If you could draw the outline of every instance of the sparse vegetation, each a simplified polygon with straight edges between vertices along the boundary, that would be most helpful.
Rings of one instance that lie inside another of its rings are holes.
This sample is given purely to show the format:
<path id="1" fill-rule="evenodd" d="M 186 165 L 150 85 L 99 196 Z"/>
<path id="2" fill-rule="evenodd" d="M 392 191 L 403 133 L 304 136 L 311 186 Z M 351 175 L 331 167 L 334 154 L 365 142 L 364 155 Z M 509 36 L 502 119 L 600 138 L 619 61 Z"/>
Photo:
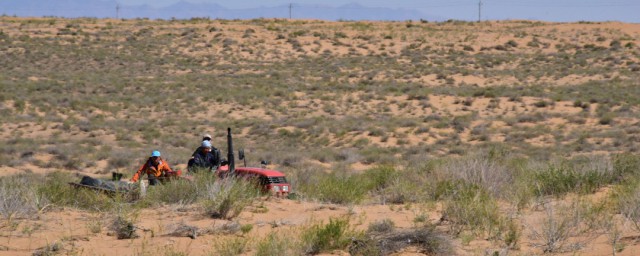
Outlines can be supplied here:
<path id="1" fill-rule="evenodd" d="M 198 18 L 192 20 L 20 18 L 3 16 L 0 37 L 0 134 L 0 168 L 16 175 L 0 176 L 0 237 L 22 239 L 40 231 L 33 224 L 50 212 L 65 210 L 114 217 L 83 226 L 90 237 L 103 235 L 104 231 L 120 238 L 151 243 L 140 223 L 140 212 L 162 209 L 171 217 L 203 213 L 219 226 L 201 229 L 185 224 L 192 240 L 199 234 L 235 236 L 210 248 L 215 255 L 258 254 L 311 254 L 341 250 L 357 255 L 388 255 L 411 245 L 428 254 L 454 255 L 450 240 L 457 239 L 463 248 L 478 238 L 510 251 L 521 247 L 540 248 L 535 253 L 578 252 L 601 217 L 619 214 L 639 233 L 638 214 L 639 136 L 638 35 L 608 23 L 580 22 L 589 26 L 567 31 L 558 28 L 563 25 L 524 21 L 474 22 L 451 20 L 444 22 L 332 22 L 277 19 L 225 20 Z M 214 133 L 214 145 L 226 151 L 222 144 L 225 126 L 238 131 L 236 146 L 249 152 L 247 162 L 254 166 L 263 160 L 286 173 L 299 203 L 319 202 L 335 208 L 354 208 L 382 204 L 398 212 L 428 205 L 439 205 L 440 220 L 423 213 L 410 217 L 411 229 L 388 219 L 335 218 L 297 227 L 301 230 L 282 232 L 280 222 L 272 222 L 273 232 L 261 237 L 254 236 L 264 223 L 231 223 L 247 208 L 254 217 L 279 211 L 254 204 L 255 200 L 288 200 L 263 198 L 250 181 L 239 179 L 220 180 L 201 172 L 191 182 L 177 181 L 151 188 L 144 199 L 132 202 L 120 194 L 113 197 L 87 190 L 75 190 L 67 184 L 86 174 L 100 177 L 115 170 L 130 176 L 153 149 L 160 150 L 173 169 L 183 169 L 203 131 Z M 612 190 L 607 212 L 595 206 L 574 205 L 566 209 L 545 202 L 560 201 L 572 196 L 586 196 Z M 36 254 L 83 254 L 70 248 L 76 236 L 38 243 Z M 625 250 L 614 218 L 609 218 L 609 229 L 613 250 Z M 520 226 L 524 212 L 544 213 L 545 225 Z M 173 246 L 165 255 L 185 255 L 198 252 Z M 147 246 L 134 254 L 151 254 Z M 146 230 L 163 231 L 161 226 Z"/>

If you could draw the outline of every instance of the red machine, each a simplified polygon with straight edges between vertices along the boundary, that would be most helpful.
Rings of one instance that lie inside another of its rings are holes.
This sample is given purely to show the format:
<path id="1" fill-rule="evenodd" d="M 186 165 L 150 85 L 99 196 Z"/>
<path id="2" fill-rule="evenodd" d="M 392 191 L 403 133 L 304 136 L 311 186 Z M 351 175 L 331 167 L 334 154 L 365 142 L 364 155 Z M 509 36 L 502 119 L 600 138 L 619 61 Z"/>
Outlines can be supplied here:
<path id="1" fill-rule="evenodd" d="M 262 191 L 280 197 L 287 197 L 291 191 L 291 186 L 288 182 L 285 175 L 281 171 L 255 167 L 246 167 L 246 159 L 244 154 L 244 150 L 240 149 L 238 153 L 239 157 L 239 160 L 244 160 L 244 167 L 235 167 L 235 158 L 233 152 L 233 142 L 230 128 L 228 128 L 227 143 L 228 141 L 228 153 L 227 157 L 228 161 L 226 165 L 221 166 L 217 171 L 218 177 L 226 177 L 230 176 L 247 178 L 256 180 L 261 187 Z"/>

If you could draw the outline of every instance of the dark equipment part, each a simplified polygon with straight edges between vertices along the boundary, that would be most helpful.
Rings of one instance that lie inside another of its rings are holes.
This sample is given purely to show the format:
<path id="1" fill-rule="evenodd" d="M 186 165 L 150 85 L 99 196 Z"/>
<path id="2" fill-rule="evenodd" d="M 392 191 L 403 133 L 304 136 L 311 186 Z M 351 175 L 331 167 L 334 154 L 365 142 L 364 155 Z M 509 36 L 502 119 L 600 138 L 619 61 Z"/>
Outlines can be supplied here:
<path id="1" fill-rule="evenodd" d="M 227 159 L 228 157 L 228 162 L 229 168 L 228 166 L 229 173 L 230 175 L 234 175 L 235 169 L 235 160 L 233 150 L 233 145 L 231 132 L 231 128 L 228 128 L 227 143 L 228 141 L 228 154 Z"/>
<path id="2" fill-rule="evenodd" d="M 91 190 L 102 193 L 112 197 L 116 196 L 117 194 L 121 194 L 125 196 L 125 198 L 132 200 L 137 200 L 139 197 L 139 193 L 138 188 L 136 185 L 121 181 L 109 181 L 97 179 L 93 178 L 89 176 L 83 176 L 79 183 L 71 182 L 68 184 L 75 188 L 79 188 Z"/>
<path id="3" fill-rule="evenodd" d="M 112 181 L 120 181 L 124 176 L 124 174 L 123 173 L 113 172 L 112 173 Z"/>
<path id="4" fill-rule="evenodd" d="M 244 162 L 244 167 L 248 166 L 247 165 L 246 162 L 246 158 L 244 153 L 244 149 L 240 149 L 238 152 L 239 156 L 239 160 L 243 160 Z"/>

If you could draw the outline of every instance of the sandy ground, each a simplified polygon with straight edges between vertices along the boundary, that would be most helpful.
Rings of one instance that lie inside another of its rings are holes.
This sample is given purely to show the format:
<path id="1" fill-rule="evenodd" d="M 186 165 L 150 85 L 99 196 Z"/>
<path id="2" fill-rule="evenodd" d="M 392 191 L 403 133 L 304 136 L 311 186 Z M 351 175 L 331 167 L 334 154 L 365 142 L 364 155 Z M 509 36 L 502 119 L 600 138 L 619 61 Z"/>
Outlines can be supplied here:
<path id="1" fill-rule="evenodd" d="M 138 239 L 117 239 L 110 227 L 114 218 L 103 213 L 88 212 L 71 209 L 51 209 L 31 219 L 5 220 L 0 227 L 0 255 L 29 255 L 49 245 L 62 245 L 58 253 L 65 255 L 128 255 L 165 254 L 169 252 L 181 252 L 190 255 L 215 255 L 217 245 L 226 240 L 244 237 L 255 244 L 272 232 L 279 234 L 289 234 L 297 232 L 306 226 L 321 222 L 325 223 L 331 218 L 349 218 L 351 226 L 358 230 L 366 230 L 371 223 L 390 220 L 395 224 L 396 230 L 410 229 L 425 223 L 414 221 L 419 217 L 430 223 L 438 223 L 438 230 L 447 231 L 447 224 L 439 222 L 441 217 L 440 205 L 395 205 L 369 204 L 348 206 L 275 198 L 264 198 L 257 201 L 232 221 L 211 218 L 205 215 L 194 205 L 175 205 L 144 209 L 137 214 L 136 220 Z M 543 253 L 539 247 L 542 241 L 533 237 L 532 229 L 540 232 L 548 219 L 543 206 L 539 205 L 513 215 L 520 221 L 522 233 L 518 247 L 510 250 L 502 249 L 494 243 L 483 239 L 466 241 L 458 239 L 452 241 L 456 255 L 483 255 L 497 251 L 505 255 L 538 255 Z M 556 255 L 612 255 L 611 237 L 606 234 L 593 234 L 573 238 L 585 242 L 585 247 L 577 251 Z M 624 245 L 623 249 L 615 255 L 635 255 L 640 246 L 637 241 L 638 233 L 633 231 L 629 225 L 619 220 L 622 228 L 619 243 Z M 394 255 L 422 255 L 417 248 L 410 247 Z M 602 190 L 588 197 L 594 200 L 606 199 L 607 189 Z M 249 224 L 254 227 L 244 235 L 236 228 L 230 227 Z M 567 204 L 571 199 L 550 201 L 554 205 Z M 339 251 L 323 255 L 349 255 Z M 197 230 L 195 239 L 188 237 L 193 234 L 191 230 Z M 256 251 L 249 250 L 243 255 L 252 255 Z M 509 212 L 508 206 L 503 211 Z"/>

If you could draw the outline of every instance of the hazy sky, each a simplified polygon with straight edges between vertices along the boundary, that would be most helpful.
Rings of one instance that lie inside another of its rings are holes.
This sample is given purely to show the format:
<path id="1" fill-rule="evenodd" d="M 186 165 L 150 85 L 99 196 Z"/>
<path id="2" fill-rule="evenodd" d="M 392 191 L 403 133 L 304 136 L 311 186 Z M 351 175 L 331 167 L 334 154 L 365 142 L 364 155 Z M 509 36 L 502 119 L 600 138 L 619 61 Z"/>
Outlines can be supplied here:
<path id="1" fill-rule="evenodd" d="M 556 21 L 601 21 L 614 20 L 628 22 L 640 23 L 640 0 L 482 0 L 482 19 L 530 19 Z M 270 7 L 275 6 L 293 4 L 294 9 L 296 4 L 313 5 L 327 5 L 335 7 L 351 3 L 357 3 L 367 7 L 381 7 L 414 9 L 426 14 L 430 14 L 453 19 L 474 20 L 478 19 L 478 4 L 480 0 L 397 0 L 393 1 L 385 0 L 264 0 L 182 0 L 194 3 L 206 2 L 219 4 L 225 7 L 234 9 L 251 8 L 266 6 Z M 181 0 L 118 0 L 119 4 L 128 5 L 147 4 L 158 7 L 169 5 Z"/>

